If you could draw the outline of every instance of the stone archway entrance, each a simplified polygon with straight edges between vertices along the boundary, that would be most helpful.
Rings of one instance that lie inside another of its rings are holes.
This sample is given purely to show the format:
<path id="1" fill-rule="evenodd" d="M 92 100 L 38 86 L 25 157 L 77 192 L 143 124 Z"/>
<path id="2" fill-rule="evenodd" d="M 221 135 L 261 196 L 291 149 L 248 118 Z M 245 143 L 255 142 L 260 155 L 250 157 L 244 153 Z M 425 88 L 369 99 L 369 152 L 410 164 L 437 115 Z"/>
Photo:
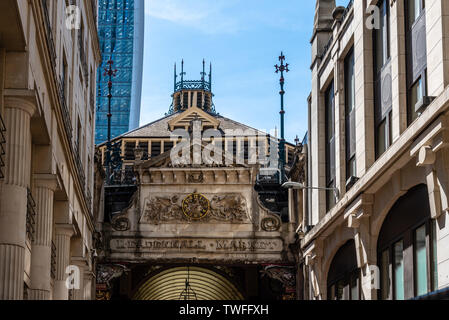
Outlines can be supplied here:
<path id="1" fill-rule="evenodd" d="M 164 270 L 152 276 L 141 285 L 136 292 L 133 298 L 135 300 L 244 300 L 243 296 L 232 282 L 222 275 L 210 269 L 199 267 L 172 267 Z M 187 280 L 189 287 L 186 291 Z"/>

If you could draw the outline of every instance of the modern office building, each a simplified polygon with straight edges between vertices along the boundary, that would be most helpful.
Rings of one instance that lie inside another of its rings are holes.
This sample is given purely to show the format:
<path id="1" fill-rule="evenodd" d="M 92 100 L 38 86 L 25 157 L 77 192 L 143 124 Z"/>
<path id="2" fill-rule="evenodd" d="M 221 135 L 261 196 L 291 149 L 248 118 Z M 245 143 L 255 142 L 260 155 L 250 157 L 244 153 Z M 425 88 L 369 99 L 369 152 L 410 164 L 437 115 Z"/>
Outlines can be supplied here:
<path id="1" fill-rule="evenodd" d="M 98 0 L 99 10 L 98 30 L 102 57 L 102 64 L 97 73 L 97 98 L 96 131 L 95 140 L 97 144 L 106 141 L 108 137 L 108 85 L 109 77 L 104 72 L 108 66 L 108 61 L 113 60 L 113 67 L 117 72 L 113 80 L 111 107 L 111 138 L 115 137 L 134 129 L 139 126 L 142 80 L 144 29 L 144 0 Z"/>

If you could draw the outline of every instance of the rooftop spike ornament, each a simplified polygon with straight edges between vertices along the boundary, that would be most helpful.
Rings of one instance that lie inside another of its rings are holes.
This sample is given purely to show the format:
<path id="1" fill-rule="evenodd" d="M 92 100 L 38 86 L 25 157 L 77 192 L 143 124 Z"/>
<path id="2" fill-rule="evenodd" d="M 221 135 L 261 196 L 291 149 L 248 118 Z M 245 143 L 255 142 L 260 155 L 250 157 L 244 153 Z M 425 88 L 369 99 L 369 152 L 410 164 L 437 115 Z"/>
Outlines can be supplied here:
<path id="1" fill-rule="evenodd" d="M 284 104 L 284 93 L 285 95 L 284 86 L 285 81 L 284 76 L 284 72 L 289 73 L 289 64 L 284 65 L 285 57 L 282 51 L 279 57 L 280 65 L 275 64 L 275 69 L 276 69 L 275 73 L 281 73 L 280 79 L 280 83 L 281 91 L 280 89 L 281 102 L 280 121 L 281 119 L 280 130 L 281 137 L 279 143 L 279 156 L 280 160 L 279 162 L 281 175 L 280 179 L 281 183 L 286 182 L 285 173 L 285 138 L 284 119 L 285 115 Z"/>

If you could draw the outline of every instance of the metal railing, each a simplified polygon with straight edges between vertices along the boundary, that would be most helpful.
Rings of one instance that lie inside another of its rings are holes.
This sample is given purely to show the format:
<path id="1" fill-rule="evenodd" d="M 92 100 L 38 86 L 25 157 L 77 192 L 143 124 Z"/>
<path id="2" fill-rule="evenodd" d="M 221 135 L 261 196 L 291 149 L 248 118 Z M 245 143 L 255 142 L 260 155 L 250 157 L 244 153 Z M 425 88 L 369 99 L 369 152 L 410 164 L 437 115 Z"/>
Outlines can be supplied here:
<path id="1" fill-rule="evenodd" d="M 51 243 L 51 271 L 50 269 L 51 278 L 54 279 L 56 278 L 56 264 L 57 250 L 55 245 L 53 241 Z"/>
<path id="2" fill-rule="evenodd" d="M 36 204 L 32 196 L 31 192 L 29 188 L 27 188 L 27 207 L 26 226 L 26 230 L 27 236 L 30 241 L 34 241 L 35 224 L 36 210 L 35 212 Z"/>
<path id="3" fill-rule="evenodd" d="M 345 10 L 342 15 L 341 21 L 343 22 L 346 18 L 349 12 L 353 6 L 354 2 L 354 0 L 350 0 Z"/>
<path id="4" fill-rule="evenodd" d="M 44 14 L 45 29 L 46 33 L 46 38 L 50 56 L 53 67 L 57 66 L 56 65 L 56 52 L 55 45 L 53 37 L 52 28 L 50 20 L 49 12 L 48 7 L 47 0 L 41 0 L 43 10 Z"/>
<path id="5" fill-rule="evenodd" d="M 5 126 L 2 118 L 0 114 L 0 179 L 2 179 L 4 178 L 4 174 L 3 169 L 5 165 L 4 157 L 5 155 L 5 147 L 6 140 L 5 136 L 6 128 Z"/>
<path id="6" fill-rule="evenodd" d="M 86 79 L 87 82 L 88 73 L 88 69 L 86 55 L 85 51 L 83 33 L 82 35 L 83 29 L 79 29 L 81 30 L 78 30 L 78 44 L 80 57 L 80 61 L 83 71 L 84 76 Z"/>
<path id="7" fill-rule="evenodd" d="M 59 87 L 59 99 L 61 106 L 62 113 L 64 124 L 65 129 L 69 144 L 71 144 L 73 136 L 72 126 L 69 112 L 66 101 L 65 91 L 64 86 L 65 86 L 64 82 L 61 78 L 58 85 Z"/>
<path id="8" fill-rule="evenodd" d="M 80 156 L 79 147 L 78 145 L 75 145 L 75 151 L 74 153 L 75 157 L 75 161 L 79 177 L 80 177 L 81 187 L 82 185 L 83 190 L 85 190 L 86 186 L 86 179 L 84 170 Z"/>

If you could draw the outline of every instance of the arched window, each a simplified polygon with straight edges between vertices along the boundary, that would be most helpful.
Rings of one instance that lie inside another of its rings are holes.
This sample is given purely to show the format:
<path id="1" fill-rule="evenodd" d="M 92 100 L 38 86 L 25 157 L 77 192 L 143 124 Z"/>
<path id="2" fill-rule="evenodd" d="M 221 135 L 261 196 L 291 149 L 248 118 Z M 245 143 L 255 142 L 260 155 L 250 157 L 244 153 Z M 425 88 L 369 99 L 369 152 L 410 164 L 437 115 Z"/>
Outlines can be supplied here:
<path id="1" fill-rule="evenodd" d="M 422 295 L 434 290 L 436 282 L 435 244 L 433 228 L 431 221 L 427 185 L 420 185 L 413 188 L 397 201 L 388 214 L 382 226 L 379 236 L 377 249 L 381 278 L 381 290 L 379 298 L 383 300 L 403 300 Z"/>
<path id="2" fill-rule="evenodd" d="M 357 266 L 357 262 L 355 244 L 354 240 L 350 240 L 339 249 L 333 259 L 328 274 L 327 282 L 328 292 L 328 300 L 360 300 L 360 270 Z"/>

